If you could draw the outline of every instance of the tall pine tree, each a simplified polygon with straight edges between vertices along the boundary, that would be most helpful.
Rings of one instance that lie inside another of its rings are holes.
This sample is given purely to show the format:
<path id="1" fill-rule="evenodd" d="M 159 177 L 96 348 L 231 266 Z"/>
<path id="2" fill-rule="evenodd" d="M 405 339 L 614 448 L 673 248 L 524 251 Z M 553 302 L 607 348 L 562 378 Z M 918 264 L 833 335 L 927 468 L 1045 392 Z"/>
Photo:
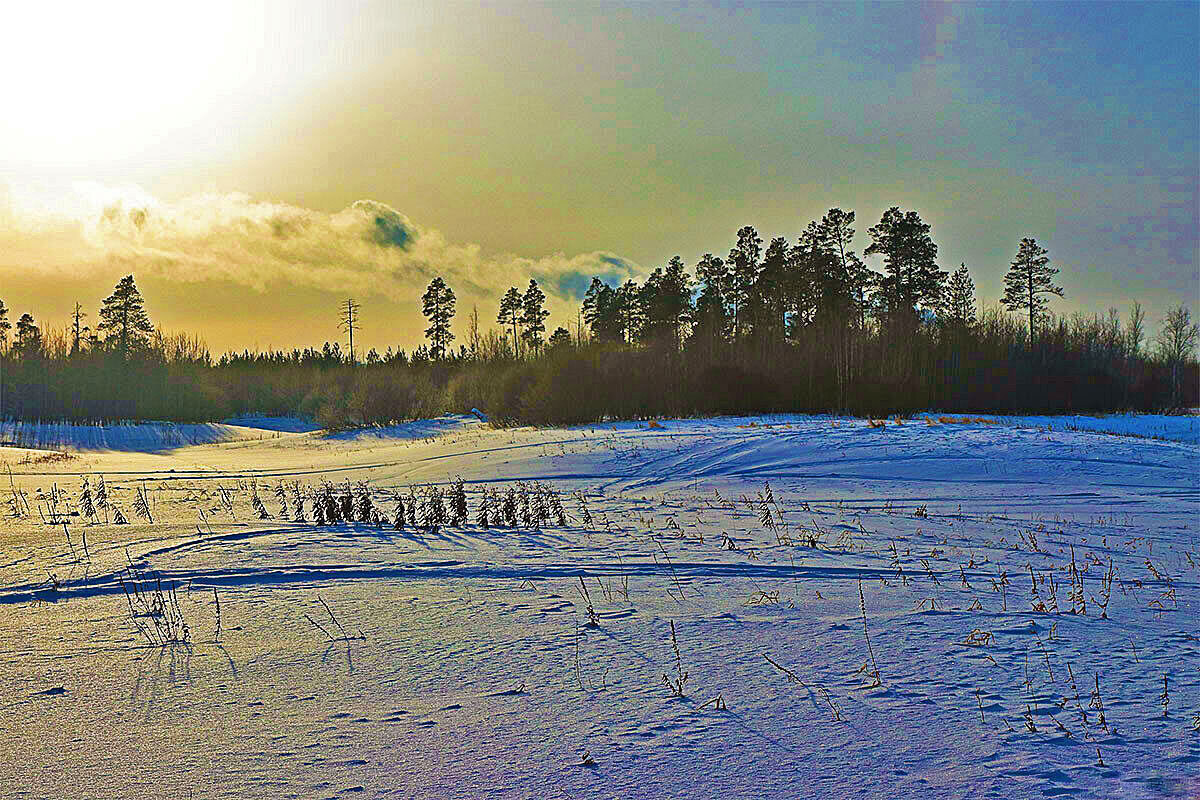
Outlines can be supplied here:
<path id="1" fill-rule="evenodd" d="M 594 276 L 582 303 L 582 315 L 590 330 L 592 338 L 601 342 L 621 342 L 623 335 L 623 323 L 616 290 L 604 283 L 598 277 Z"/>
<path id="2" fill-rule="evenodd" d="M 425 336 L 430 340 L 430 356 L 435 359 L 445 359 L 450 342 L 455 338 L 450 329 L 450 322 L 455 314 L 455 296 L 451 288 L 446 285 L 440 276 L 432 280 L 423 296 L 423 313 L 430 322 L 430 326 L 425 330 Z"/>
<path id="3" fill-rule="evenodd" d="M 737 231 L 737 243 L 730 251 L 727 261 L 730 271 L 729 289 L 726 293 L 726 300 L 730 303 L 734 338 L 738 339 L 745 333 L 746 323 L 744 310 L 759 274 L 763 240 L 752 226 L 745 226 Z"/>
<path id="4" fill-rule="evenodd" d="M 135 284 L 133 275 L 129 275 L 118 282 L 112 294 L 103 301 L 99 314 L 98 332 L 103 335 L 106 345 L 127 359 L 136 351 L 147 347 L 154 329 L 146 312 L 144 301 Z"/>
<path id="5" fill-rule="evenodd" d="M 521 302 L 521 316 L 522 336 L 531 353 L 537 354 L 542 347 L 545 330 L 545 319 L 549 316 L 549 312 L 544 308 L 546 297 L 538 285 L 535 279 L 531 279 Z"/>
<path id="6" fill-rule="evenodd" d="M 952 273 L 947 283 L 943 301 L 942 316 L 947 324 L 958 329 L 969 329 L 976 324 L 976 310 L 975 287 L 964 262 L 959 269 Z"/>
<path id="7" fill-rule="evenodd" d="M 500 301 L 497 322 L 503 326 L 511 328 L 513 340 L 513 355 L 519 358 L 521 350 L 519 328 L 521 322 L 523 310 L 523 301 L 520 291 L 515 287 L 510 287 Z"/>
<path id="8" fill-rule="evenodd" d="M 1038 246 L 1034 238 L 1023 238 L 1019 244 L 1018 251 L 1005 278 L 1005 293 L 1001 301 L 1009 311 L 1028 310 L 1030 341 L 1031 350 L 1036 338 L 1035 319 L 1043 313 L 1047 305 L 1047 295 L 1063 297 L 1063 289 L 1053 284 L 1053 278 L 1060 270 L 1049 266 L 1050 262 L 1047 250 Z"/>
<path id="9" fill-rule="evenodd" d="M 886 273 L 879 283 L 887 314 L 895 321 L 916 319 L 920 309 L 933 309 L 938 305 L 947 273 L 938 269 L 936 263 L 938 249 L 930 235 L 931 226 L 922 221 L 915 211 L 902 212 L 898 207 L 893 207 L 884 213 L 879 224 L 867 230 L 873 242 L 865 251 L 866 255 L 883 255 Z"/>

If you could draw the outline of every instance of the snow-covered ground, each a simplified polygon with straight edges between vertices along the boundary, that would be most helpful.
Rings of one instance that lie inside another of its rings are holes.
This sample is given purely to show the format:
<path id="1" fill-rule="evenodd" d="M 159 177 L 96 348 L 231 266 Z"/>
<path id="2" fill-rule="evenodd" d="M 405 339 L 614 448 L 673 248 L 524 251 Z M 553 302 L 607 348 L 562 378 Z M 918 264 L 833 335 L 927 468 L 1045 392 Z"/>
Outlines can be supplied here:
<path id="1" fill-rule="evenodd" d="M 76 452 L 43 462 L 9 447 L 0 450 L 17 496 L 0 523 L 0 795 L 7 797 L 1093 797 L 1195 797 L 1200 791 L 1200 445 L 1185 433 L 1156 439 L 1108 435 L 1024 418 L 990 423 L 915 419 L 878 428 L 860 420 L 789 416 L 500 430 L 461 417 L 333 438 L 295 430 L 150 452 Z M 326 482 L 369 485 L 374 505 L 391 519 L 397 504 L 462 478 L 470 522 L 431 529 L 360 524 L 313 525 L 310 492 Z M 152 647 L 138 629 L 163 624 L 163 614 L 145 615 L 159 588 L 174 588 L 189 643 Z M 102 474 L 111 501 L 133 524 L 90 524 L 78 516 L 83 474 L 93 492 Z M 484 496 L 518 500 L 518 525 L 477 523 Z M 1175 418 L 1141 417 L 1132 431 L 1174 431 Z M 550 519 L 522 525 L 521 494 L 535 517 L 540 496 Z M 145 492 L 153 524 L 134 513 L 137 490 Z M 307 522 L 294 522 L 296 487 L 305 498 Z M 256 491 L 272 518 L 259 520 L 251 501 Z"/>
<path id="2" fill-rule="evenodd" d="M 10 447 L 45 450 L 159 452 L 189 446 L 242 440 L 273 438 L 285 433 L 309 432 L 317 430 L 315 426 L 297 419 L 252 417 L 218 423 L 172 423 L 162 422 L 118 423 L 106 425 L 80 425 L 65 423 L 0 422 L 0 444 Z"/>
<path id="3" fill-rule="evenodd" d="M 919 419 L 929 418 L 935 420 L 949 418 L 971 420 L 987 419 L 998 424 L 1058 431 L 1085 431 L 1117 435 L 1160 439 L 1200 444 L 1200 415 L 1184 415 L 1116 414 L 1100 416 L 1073 415 L 1065 416 L 1006 416 L 963 414 L 948 415 L 935 414 L 922 414 Z"/>

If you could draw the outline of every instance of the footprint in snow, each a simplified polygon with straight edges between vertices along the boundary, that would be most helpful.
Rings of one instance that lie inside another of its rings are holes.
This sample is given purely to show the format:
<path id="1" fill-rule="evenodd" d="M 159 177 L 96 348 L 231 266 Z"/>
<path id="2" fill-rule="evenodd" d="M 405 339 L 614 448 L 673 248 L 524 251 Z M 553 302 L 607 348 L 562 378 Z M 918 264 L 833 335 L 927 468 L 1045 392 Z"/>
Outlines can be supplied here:
<path id="1" fill-rule="evenodd" d="M 65 687 L 58 686 L 47 689 L 43 691 L 34 693 L 32 696 L 59 696 L 67 694 Z"/>

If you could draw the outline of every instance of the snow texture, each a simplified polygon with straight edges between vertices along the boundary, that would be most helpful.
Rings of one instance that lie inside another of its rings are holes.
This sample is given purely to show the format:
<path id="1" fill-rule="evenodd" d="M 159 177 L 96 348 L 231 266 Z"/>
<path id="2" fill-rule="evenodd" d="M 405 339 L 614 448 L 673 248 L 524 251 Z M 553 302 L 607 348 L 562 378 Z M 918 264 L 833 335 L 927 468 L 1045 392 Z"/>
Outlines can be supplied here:
<path id="1" fill-rule="evenodd" d="M 1200 483 L 1194 419 L 1170 417 L 1000 418 L 931 415 L 902 422 L 792 416 L 622 423 L 559 429 L 494 430 L 470 415 L 328 437 L 284 421 L 215 426 L 124 426 L 95 430 L 24 426 L 4 431 L 24 443 L 71 447 L 62 455 L 0 448 L 7 503 L 0 526 L 0 795 L 7 797 L 448 797 L 903 798 L 1196 797 L 1200 770 Z M 313 493 L 327 480 L 338 497 L 362 481 L 389 524 L 313 524 Z M 395 529 L 394 510 L 417 496 L 419 523 L 436 486 L 449 506 L 461 478 L 469 520 Z M 154 646 L 143 632 L 179 615 L 188 641 Z M 485 496 L 502 503 L 511 489 L 517 521 L 477 521 Z M 306 521 L 295 522 L 295 488 L 304 496 Z M 109 508 L 94 506 L 101 475 Z"/>

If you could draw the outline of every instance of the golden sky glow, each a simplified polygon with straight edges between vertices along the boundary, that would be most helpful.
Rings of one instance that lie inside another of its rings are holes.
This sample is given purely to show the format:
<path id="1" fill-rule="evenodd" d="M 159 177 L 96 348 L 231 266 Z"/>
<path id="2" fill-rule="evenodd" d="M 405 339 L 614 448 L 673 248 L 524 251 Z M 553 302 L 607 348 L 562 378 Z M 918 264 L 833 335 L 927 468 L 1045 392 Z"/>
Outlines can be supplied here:
<path id="1" fill-rule="evenodd" d="M 305 345 L 336 338 L 336 300 L 353 293 L 363 304 L 366 345 L 411 347 L 420 342 L 419 294 L 433 274 L 443 274 L 460 296 L 460 322 L 475 303 L 485 324 L 494 319 L 498 294 L 535 276 L 547 283 L 553 326 L 566 323 L 590 274 L 616 279 L 649 271 L 679 252 L 692 265 L 704 251 L 725 252 L 740 224 L 754 224 L 765 237 L 796 234 L 832 205 L 857 210 L 860 252 L 869 226 L 892 204 L 917 209 L 932 225 L 945 269 L 966 261 L 986 302 L 993 302 L 1018 240 L 1031 234 L 1050 249 L 1068 293 L 1059 310 L 1125 308 L 1136 298 L 1156 312 L 1200 295 L 1197 267 L 1197 45 L 1196 5 L 954 5 L 669 7 L 665 5 L 488 5 L 363 2 L 120 3 L 16 4 L 0 34 L 0 296 L 12 310 L 61 326 L 76 300 L 93 309 L 121 275 L 134 271 L 157 323 L 200 333 L 215 347 Z M 380 217 L 402 226 L 403 242 L 379 236 Z"/>

